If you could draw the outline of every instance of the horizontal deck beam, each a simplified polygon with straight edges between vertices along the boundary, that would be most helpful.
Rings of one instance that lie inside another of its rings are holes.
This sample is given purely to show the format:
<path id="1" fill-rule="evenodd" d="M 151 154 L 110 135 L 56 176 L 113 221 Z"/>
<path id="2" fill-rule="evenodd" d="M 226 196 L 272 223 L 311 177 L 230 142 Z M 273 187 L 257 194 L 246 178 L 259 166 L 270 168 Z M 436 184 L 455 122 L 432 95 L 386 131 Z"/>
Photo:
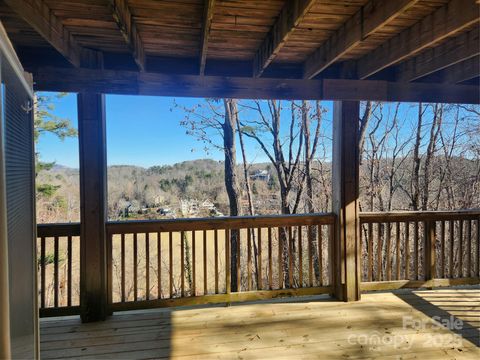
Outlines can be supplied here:
<path id="1" fill-rule="evenodd" d="M 480 104 L 480 90 L 477 86 L 422 83 L 400 83 L 377 80 L 364 80 L 330 79 L 318 80 L 255 78 L 206 76 L 184 75 L 168 75 L 156 73 L 111 70 L 54 68 L 46 67 L 37 69 L 34 75 L 35 82 L 34 87 L 37 91 L 87 92 L 113 94 L 163 96 L 202 97 L 252 99 L 335 100 L 359 100 L 417 102 L 431 102 Z"/>

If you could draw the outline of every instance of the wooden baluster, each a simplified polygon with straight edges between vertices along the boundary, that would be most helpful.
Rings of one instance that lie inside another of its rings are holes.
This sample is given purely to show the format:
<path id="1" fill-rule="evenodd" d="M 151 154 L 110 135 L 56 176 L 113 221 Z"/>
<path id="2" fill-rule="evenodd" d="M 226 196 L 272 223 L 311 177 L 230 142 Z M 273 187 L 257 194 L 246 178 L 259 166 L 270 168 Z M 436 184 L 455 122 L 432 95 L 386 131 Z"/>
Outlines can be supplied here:
<path id="1" fill-rule="evenodd" d="M 229 229 L 225 229 L 225 266 L 226 272 L 225 270 L 226 278 L 225 280 L 226 284 L 226 293 L 229 294 L 231 293 L 231 274 L 230 253 L 230 231 Z"/>
<path id="2" fill-rule="evenodd" d="M 391 263 L 391 223 L 386 223 L 386 273 L 387 281 L 391 281 L 391 272 L 392 268 Z"/>
<path id="3" fill-rule="evenodd" d="M 72 305 L 72 236 L 68 236 L 67 241 L 67 294 L 67 305 L 70 306 Z"/>
<path id="4" fill-rule="evenodd" d="M 466 220 L 466 233 L 467 247 L 466 268 L 466 277 L 471 277 L 471 266 L 472 262 L 471 253 L 472 249 L 471 242 L 472 233 L 471 228 L 471 222 L 470 220 Z"/>
<path id="5" fill-rule="evenodd" d="M 185 243 L 185 235 L 184 231 L 180 231 L 180 250 L 181 248 L 180 254 L 181 260 L 180 258 L 180 263 L 181 269 L 180 267 L 181 287 L 181 297 L 185 297 Z"/>
<path id="6" fill-rule="evenodd" d="M 309 264 L 308 262 L 309 280 L 309 287 L 313 287 L 313 258 L 312 243 L 313 239 L 312 238 L 313 236 L 312 231 L 313 233 L 312 226 L 308 226 L 308 258 Z"/>
<path id="7" fill-rule="evenodd" d="M 414 224 L 414 269 L 415 279 L 418 280 L 419 278 L 419 253 L 418 249 L 419 243 L 419 230 L 418 221 L 415 221 Z"/>
<path id="8" fill-rule="evenodd" d="M 382 254 L 383 250 L 382 237 L 382 224 L 378 222 L 377 235 L 377 273 L 376 280 L 381 282 L 382 278 L 382 267 L 383 269 L 382 262 Z"/>
<path id="9" fill-rule="evenodd" d="M 435 278 L 436 264 L 435 243 L 436 239 L 435 232 L 436 222 L 433 220 L 428 220 L 424 222 L 424 237 L 425 241 L 424 266 L 425 264 L 424 274 L 425 280 L 431 280 Z"/>
<path id="10" fill-rule="evenodd" d="M 208 288 L 207 269 L 207 232 L 205 229 L 203 232 L 203 261 L 204 289 L 204 295 L 208 294 Z"/>
<path id="11" fill-rule="evenodd" d="M 145 273 L 146 279 L 146 300 L 150 300 L 150 272 L 149 274 L 150 266 L 150 239 L 150 234 L 146 233 L 145 247 L 146 265 L 146 275 Z"/>
<path id="12" fill-rule="evenodd" d="M 441 260 L 440 269 L 440 276 L 443 278 L 445 278 L 445 249 L 446 251 L 445 244 L 445 221 L 441 221 L 441 251 L 440 262 Z"/>
<path id="13" fill-rule="evenodd" d="M 273 273 L 272 244 L 272 230 L 270 226 L 268 229 L 268 275 L 269 289 L 272 290 L 273 288 Z"/>
<path id="14" fill-rule="evenodd" d="M 290 225 L 288 228 L 288 265 L 288 272 L 289 284 L 289 288 L 293 288 L 293 276 L 294 271 L 293 250 L 293 241 L 294 241 L 292 233 L 292 228 Z"/>
<path id="15" fill-rule="evenodd" d="M 282 231 L 281 227 L 278 227 L 278 265 L 279 289 L 283 288 L 284 277 L 283 270 L 283 244 Z M 283 233 L 285 233 L 287 229 L 283 229 Z"/>
<path id="16" fill-rule="evenodd" d="M 463 228 L 464 225 L 463 220 L 460 220 L 459 223 L 459 257 L 458 262 L 459 264 L 458 277 L 462 278 L 464 273 L 463 268 L 463 260 L 464 254 L 463 243 L 463 239 L 464 235 Z"/>
<path id="17" fill-rule="evenodd" d="M 449 243 L 450 247 L 449 260 L 449 277 L 452 278 L 454 277 L 454 238 L 455 228 L 454 223 L 451 219 L 449 222 Z"/>
<path id="18" fill-rule="evenodd" d="M 335 240 L 335 231 L 336 233 L 335 223 L 333 223 L 329 225 L 330 232 L 329 235 L 329 242 L 328 246 L 329 248 L 328 252 L 329 256 L 328 265 L 329 265 L 328 269 L 329 285 L 333 285 L 335 282 L 334 259 L 334 247 L 333 243 Z"/>
<path id="19" fill-rule="evenodd" d="M 477 256 L 476 263 L 476 268 L 474 276 L 476 276 L 480 277 L 480 218 L 476 220 L 476 233 L 477 237 L 476 238 L 476 258 Z"/>
<path id="20" fill-rule="evenodd" d="M 170 230 L 169 235 L 169 297 L 173 299 L 173 234 Z"/>
<path id="21" fill-rule="evenodd" d="M 137 233 L 134 233 L 133 246 L 133 270 L 134 290 L 134 301 L 137 301 L 138 295 L 138 286 L 137 277 L 138 267 L 137 269 L 138 261 L 138 256 L 137 252 L 138 250 L 137 246 L 138 244 Z"/>
<path id="22" fill-rule="evenodd" d="M 319 278 L 318 280 L 319 286 L 323 286 L 324 283 L 323 278 L 323 254 L 322 225 L 317 225 L 318 254 L 319 270 Z M 328 251 L 329 254 L 333 252 L 333 248 L 329 248 Z M 333 268 L 332 263 L 329 263 L 329 268 Z M 332 234 L 329 235 L 332 236 Z"/>
<path id="23" fill-rule="evenodd" d="M 59 263 L 58 259 L 59 255 L 59 247 L 58 238 L 56 235 L 54 238 L 54 307 L 58 307 L 59 279 L 59 271 L 58 267 Z"/>
<path id="24" fill-rule="evenodd" d="M 408 280 L 410 279 L 410 222 L 406 221 L 405 224 L 405 245 L 404 243 L 405 249 L 405 279 Z"/>
<path id="25" fill-rule="evenodd" d="M 252 269 L 252 265 L 251 244 L 251 229 L 247 227 L 247 290 L 250 291 L 252 290 L 252 278 L 251 273 Z"/>
<path id="26" fill-rule="evenodd" d="M 46 265 L 45 248 L 46 246 L 45 237 L 41 237 L 41 308 L 45 308 L 46 284 L 46 275 L 45 277 L 46 269 Z"/>
<path id="27" fill-rule="evenodd" d="M 192 296 L 196 296 L 196 232 L 192 230 L 192 285 L 191 294 Z"/>
<path id="28" fill-rule="evenodd" d="M 161 273 L 162 275 L 161 267 L 162 263 L 161 262 L 161 233 L 157 231 L 157 283 L 158 281 L 157 287 L 158 285 L 157 292 L 157 298 L 160 299 L 162 294 L 161 287 Z"/>
<path id="29" fill-rule="evenodd" d="M 262 267 L 262 239 L 261 228 L 257 228 L 257 235 L 258 243 L 257 241 L 258 247 L 258 258 L 257 262 L 258 264 L 257 285 L 257 289 L 259 290 L 263 289 Z"/>
<path id="30" fill-rule="evenodd" d="M 302 226 L 298 226 L 298 240 L 299 268 L 299 287 L 302 288 L 303 286 L 303 253 L 302 234 Z"/>
<path id="31" fill-rule="evenodd" d="M 395 234 L 396 238 L 396 274 L 395 276 L 396 280 L 399 280 L 400 278 L 401 260 L 400 253 L 400 223 L 398 222 L 396 222 L 396 230 Z"/>
<path id="32" fill-rule="evenodd" d="M 122 233 L 121 236 L 121 303 L 125 302 L 125 234 Z"/>
<path id="33" fill-rule="evenodd" d="M 240 292 L 241 290 L 241 242 L 241 232 L 239 228 L 237 231 L 236 229 L 238 236 L 236 245 L 237 247 L 237 256 L 236 263 L 237 281 L 237 291 Z"/>
<path id="34" fill-rule="evenodd" d="M 214 253 L 215 259 L 214 257 L 215 275 L 215 294 L 218 294 L 219 292 L 219 288 L 218 283 L 219 285 L 218 276 L 218 231 L 216 228 L 214 231 Z"/>
<path id="35" fill-rule="evenodd" d="M 373 225 L 372 223 L 368 223 L 368 234 L 367 232 L 368 240 L 368 280 L 369 282 L 373 281 Z"/>

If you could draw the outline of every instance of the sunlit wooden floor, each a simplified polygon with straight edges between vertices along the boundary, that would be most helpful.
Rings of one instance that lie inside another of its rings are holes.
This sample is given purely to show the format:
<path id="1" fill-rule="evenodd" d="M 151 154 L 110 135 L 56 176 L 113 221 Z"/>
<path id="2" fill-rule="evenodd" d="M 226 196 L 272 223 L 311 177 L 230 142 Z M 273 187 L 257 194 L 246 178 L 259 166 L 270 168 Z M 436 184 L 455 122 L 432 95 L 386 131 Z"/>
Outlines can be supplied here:
<path id="1" fill-rule="evenodd" d="M 102 358 L 125 359 L 162 358 L 215 359 L 271 359 L 288 358 L 357 359 L 362 358 L 397 359 L 478 359 L 480 355 L 479 349 L 480 309 L 480 291 L 478 287 L 465 288 L 388 292 L 364 294 L 360 302 L 344 303 L 321 297 L 312 297 L 234 305 L 168 309 L 114 315 L 107 322 L 83 324 L 77 319 L 47 319 L 41 321 L 41 354 L 43 359 L 66 358 L 98 359 Z M 453 330 L 435 325 L 433 318 L 439 321 L 448 322 Z"/>

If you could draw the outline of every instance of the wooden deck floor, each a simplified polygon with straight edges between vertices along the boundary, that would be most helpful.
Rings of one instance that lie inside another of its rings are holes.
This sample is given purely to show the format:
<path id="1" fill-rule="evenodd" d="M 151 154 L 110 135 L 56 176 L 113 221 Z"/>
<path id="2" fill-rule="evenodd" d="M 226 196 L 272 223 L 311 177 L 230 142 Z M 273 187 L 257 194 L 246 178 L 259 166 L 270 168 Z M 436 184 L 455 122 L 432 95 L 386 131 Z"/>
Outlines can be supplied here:
<path id="1" fill-rule="evenodd" d="M 127 359 L 149 358 L 222 359 L 272 359 L 289 358 L 355 359 L 364 358 L 395 359 L 479 359 L 480 308 L 480 291 L 478 287 L 465 288 L 388 292 L 364 294 L 361 302 L 343 303 L 320 297 L 271 301 L 237 305 L 167 309 L 114 315 L 106 322 L 87 324 L 81 324 L 78 319 L 47 319 L 41 321 L 41 354 L 43 359 L 66 358 L 98 359 L 102 358 Z M 443 321 L 448 320 L 454 329 L 450 330 L 434 325 L 432 318 L 438 316 Z"/>

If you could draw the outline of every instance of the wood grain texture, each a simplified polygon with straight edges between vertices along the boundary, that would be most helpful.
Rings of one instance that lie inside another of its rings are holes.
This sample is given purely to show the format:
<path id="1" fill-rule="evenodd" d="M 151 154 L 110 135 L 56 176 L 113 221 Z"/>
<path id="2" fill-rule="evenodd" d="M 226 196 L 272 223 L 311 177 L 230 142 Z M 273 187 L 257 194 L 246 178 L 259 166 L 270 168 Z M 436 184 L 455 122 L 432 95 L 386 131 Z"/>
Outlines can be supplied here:
<path id="1" fill-rule="evenodd" d="M 370 53 L 358 60 L 358 77 L 362 79 L 369 77 L 389 66 L 399 62 L 423 50 L 474 25 L 479 23 L 480 19 L 478 15 L 478 5 L 470 0 L 452 0 L 444 6 L 422 19 L 414 25 L 398 34 Z"/>
<path id="2" fill-rule="evenodd" d="M 400 0 L 392 1 L 390 0 L 376 1 L 371 0 L 350 18 L 319 48 L 306 59 L 304 66 L 304 78 L 311 79 L 354 48 L 362 41 L 376 31 L 386 25 L 396 17 L 420 0 Z"/>
<path id="3" fill-rule="evenodd" d="M 479 326 L 477 319 L 480 315 L 476 305 L 479 294 L 478 288 L 465 288 L 390 292 L 364 294 L 361 302 L 347 304 L 322 297 L 309 297 L 292 300 L 278 300 L 222 307 L 203 307 L 168 309 L 145 312 L 116 314 L 105 322 L 82 324 L 76 319 L 44 319 L 40 326 L 42 359 L 73 358 L 98 359 L 102 358 L 133 359 L 152 358 L 205 359 L 229 359 L 241 357 L 246 359 L 317 358 L 320 354 L 325 358 L 380 358 L 393 359 L 404 356 L 408 344 L 408 356 L 429 360 L 445 358 L 466 359 L 476 359 L 478 355 L 477 341 Z M 447 320 L 450 316 L 463 321 L 462 330 L 455 333 L 441 326 L 429 326 L 419 329 L 403 325 L 403 317 L 431 325 L 433 315 Z M 409 342 L 396 347 L 392 342 L 371 347 L 347 339 L 378 332 L 380 337 L 386 334 L 391 338 L 407 338 Z M 437 346 L 425 348 L 424 343 L 433 337 L 445 340 Z M 463 336 L 458 344 L 452 340 L 459 335 Z"/>
<path id="4" fill-rule="evenodd" d="M 466 85 L 455 85 L 420 83 L 399 83 L 376 80 L 355 80 L 335 79 L 313 80 L 252 78 L 184 75 L 168 75 L 156 73 L 125 71 L 81 69 L 74 70 L 58 68 L 45 67 L 37 69 L 34 73 L 35 82 L 34 87 L 36 91 L 60 91 L 73 92 L 86 91 L 115 94 L 198 97 L 214 97 L 219 98 L 228 97 L 242 99 L 346 100 L 369 100 L 382 101 L 464 103 L 480 104 L 480 90 L 478 86 Z"/>

